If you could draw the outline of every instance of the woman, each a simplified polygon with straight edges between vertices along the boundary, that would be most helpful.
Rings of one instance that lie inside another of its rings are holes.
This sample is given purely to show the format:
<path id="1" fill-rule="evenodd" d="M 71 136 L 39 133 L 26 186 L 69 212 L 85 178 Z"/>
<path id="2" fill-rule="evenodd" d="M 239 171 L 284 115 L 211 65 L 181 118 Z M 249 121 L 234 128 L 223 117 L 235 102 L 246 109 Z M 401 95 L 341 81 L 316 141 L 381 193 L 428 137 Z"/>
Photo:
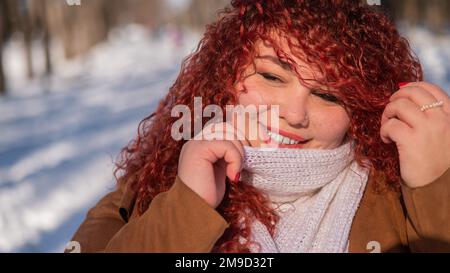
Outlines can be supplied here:
<path id="1" fill-rule="evenodd" d="M 140 123 L 138 137 L 124 149 L 117 167 L 118 189 L 101 200 L 89 213 L 72 240 L 80 243 L 81 251 L 135 252 L 401 252 L 450 251 L 450 100 L 444 91 L 436 86 L 422 81 L 421 65 L 413 56 L 406 40 L 401 37 L 391 22 L 372 7 L 358 1 L 328 0 L 313 1 L 301 0 L 247 1 L 234 0 L 217 22 L 209 26 L 196 52 L 184 62 L 180 75 L 155 113 Z M 194 97 L 200 97 L 204 105 L 257 105 L 278 106 L 277 125 L 259 122 L 258 137 L 250 138 L 245 126 L 243 132 L 236 126 L 219 126 L 214 133 L 223 133 L 234 138 L 176 141 L 171 133 L 176 119 L 170 114 L 175 105 L 187 105 L 193 110 Z M 244 139 L 238 138 L 236 132 L 243 133 Z"/>

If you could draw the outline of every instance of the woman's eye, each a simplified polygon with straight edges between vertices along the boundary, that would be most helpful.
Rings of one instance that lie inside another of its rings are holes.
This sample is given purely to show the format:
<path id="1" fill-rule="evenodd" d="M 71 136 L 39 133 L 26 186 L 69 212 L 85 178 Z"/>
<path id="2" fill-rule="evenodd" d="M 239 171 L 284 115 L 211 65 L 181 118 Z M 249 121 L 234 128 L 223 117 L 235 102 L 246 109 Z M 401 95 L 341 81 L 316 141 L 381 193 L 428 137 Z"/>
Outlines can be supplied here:
<path id="1" fill-rule="evenodd" d="M 312 94 L 321 98 L 327 101 L 335 103 L 339 103 L 340 102 L 338 98 L 333 95 L 326 93 L 320 93 L 316 91 L 312 91 Z"/>
<path id="2" fill-rule="evenodd" d="M 264 78 L 267 80 L 275 82 L 284 82 L 281 79 L 274 75 L 269 73 L 257 73 L 259 74 Z"/>

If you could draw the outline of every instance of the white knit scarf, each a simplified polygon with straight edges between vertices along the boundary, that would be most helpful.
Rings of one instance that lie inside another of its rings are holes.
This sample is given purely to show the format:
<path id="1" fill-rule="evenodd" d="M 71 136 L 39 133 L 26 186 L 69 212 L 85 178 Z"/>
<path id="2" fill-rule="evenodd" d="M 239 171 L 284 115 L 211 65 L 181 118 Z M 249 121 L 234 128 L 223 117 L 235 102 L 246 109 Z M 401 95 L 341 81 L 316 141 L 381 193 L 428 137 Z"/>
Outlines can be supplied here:
<path id="1" fill-rule="evenodd" d="M 254 220 L 252 227 L 252 240 L 260 244 L 261 249 L 251 246 L 251 252 L 276 253 L 298 253 L 315 252 L 337 253 L 348 251 L 348 241 L 351 225 L 368 180 L 369 171 L 361 168 L 354 160 L 354 150 L 353 143 L 349 142 L 336 149 L 330 150 L 311 150 L 303 149 L 259 148 L 245 147 L 245 157 L 244 170 L 242 176 L 244 183 L 248 183 L 265 193 L 273 203 L 273 207 L 281 219 L 276 226 L 275 235 L 273 239 L 267 229 L 260 221 Z"/>

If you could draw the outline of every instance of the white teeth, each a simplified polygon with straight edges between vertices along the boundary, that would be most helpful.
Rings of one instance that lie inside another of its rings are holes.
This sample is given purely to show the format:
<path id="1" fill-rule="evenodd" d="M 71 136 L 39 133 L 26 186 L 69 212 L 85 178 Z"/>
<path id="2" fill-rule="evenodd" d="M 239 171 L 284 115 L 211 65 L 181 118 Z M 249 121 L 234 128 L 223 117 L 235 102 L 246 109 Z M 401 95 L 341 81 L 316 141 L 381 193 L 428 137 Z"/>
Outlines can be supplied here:
<path id="1" fill-rule="evenodd" d="M 299 144 L 300 142 L 301 141 L 297 141 L 284 136 L 282 136 L 276 133 L 271 131 L 267 131 L 267 135 L 273 140 L 281 144 L 292 145 Z"/>
<path id="2" fill-rule="evenodd" d="M 274 140 L 280 143 L 283 143 L 283 136 L 275 134 L 273 134 L 272 138 L 274 138 Z"/>
<path id="3" fill-rule="evenodd" d="M 291 140 L 291 139 L 284 137 L 282 141 L 283 144 L 290 144 Z"/>

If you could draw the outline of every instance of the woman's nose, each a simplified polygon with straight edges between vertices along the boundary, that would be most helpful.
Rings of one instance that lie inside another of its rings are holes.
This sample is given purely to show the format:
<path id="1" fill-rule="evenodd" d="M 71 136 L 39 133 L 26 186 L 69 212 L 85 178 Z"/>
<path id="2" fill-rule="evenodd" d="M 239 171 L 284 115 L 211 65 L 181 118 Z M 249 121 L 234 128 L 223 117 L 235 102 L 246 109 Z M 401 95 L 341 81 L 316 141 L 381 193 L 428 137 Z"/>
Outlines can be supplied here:
<path id="1" fill-rule="evenodd" d="M 281 104 L 279 109 L 280 113 L 280 118 L 285 120 L 290 126 L 295 127 L 301 126 L 306 127 L 309 121 L 307 110 L 306 95 L 300 95 L 286 100 Z"/>

